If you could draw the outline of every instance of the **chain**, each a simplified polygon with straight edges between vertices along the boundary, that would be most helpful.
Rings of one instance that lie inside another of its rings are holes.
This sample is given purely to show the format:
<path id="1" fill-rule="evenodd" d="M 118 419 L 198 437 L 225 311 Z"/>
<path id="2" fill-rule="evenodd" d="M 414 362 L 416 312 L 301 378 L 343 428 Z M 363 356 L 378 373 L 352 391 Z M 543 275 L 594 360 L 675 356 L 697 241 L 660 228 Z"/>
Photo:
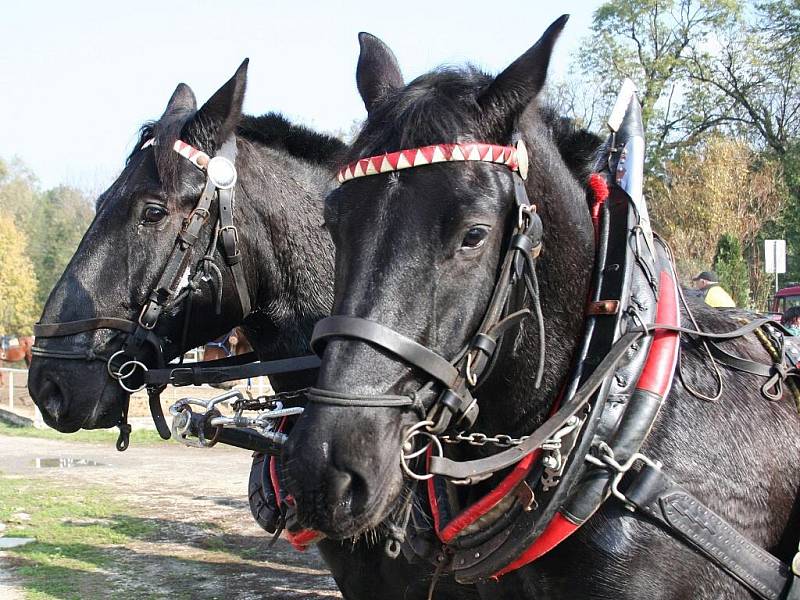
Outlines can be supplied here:
<path id="1" fill-rule="evenodd" d="M 454 435 L 439 436 L 441 441 L 448 444 L 456 444 L 465 442 L 473 446 L 483 446 L 487 444 L 491 444 L 501 447 L 511 447 L 519 445 L 526 440 L 529 436 L 523 436 L 519 438 L 514 438 L 505 434 L 499 434 L 495 436 L 489 436 L 481 432 L 467 433 L 462 431 Z"/>
<path id="2" fill-rule="evenodd" d="M 254 399 L 242 399 L 233 403 L 233 409 L 237 411 L 247 410 L 252 411 L 271 410 L 275 409 L 278 403 L 285 405 L 293 401 L 302 400 L 307 392 L 308 388 L 304 388 L 299 390 L 293 390 L 266 396 L 260 396 Z"/>

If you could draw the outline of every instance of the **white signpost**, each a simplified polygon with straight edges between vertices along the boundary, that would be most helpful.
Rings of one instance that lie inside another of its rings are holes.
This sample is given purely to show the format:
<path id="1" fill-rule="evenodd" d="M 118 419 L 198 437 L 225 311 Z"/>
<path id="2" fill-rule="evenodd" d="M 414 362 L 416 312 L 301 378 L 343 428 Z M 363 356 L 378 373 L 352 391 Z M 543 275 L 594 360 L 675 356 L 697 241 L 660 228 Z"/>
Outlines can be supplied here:
<path id="1" fill-rule="evenodd" d="M 775 291 L 778 292 L 778 273 L 786 273 L 786 245 L 785 240 L 765 240 L 765 268 L 767 273 L 775 273 Z"/>

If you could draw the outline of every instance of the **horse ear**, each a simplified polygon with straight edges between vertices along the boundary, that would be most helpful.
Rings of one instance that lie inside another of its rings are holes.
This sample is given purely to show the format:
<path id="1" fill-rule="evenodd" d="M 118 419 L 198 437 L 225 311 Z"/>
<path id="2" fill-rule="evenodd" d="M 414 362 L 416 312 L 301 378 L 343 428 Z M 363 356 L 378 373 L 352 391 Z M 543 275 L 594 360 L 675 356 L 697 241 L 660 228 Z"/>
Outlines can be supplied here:
<path id="1" fill-rule="evenodd" d="M 540 92 L 546 80 L 547 71 L 553 48 L 569 17 L 566 13 L 552 23 L 537 42 L 502 72 L 495 79 L 481 95 L 478 100 L 482 108 L 496 114 L 505 123 L 516 119 L 528 105 Z"/>
<path id="2" fill-rule="evenodd" d="M 190 132 L 194 130 L 206 137 L 210 135 L 216 146 L 220 146 L 234 131 L 241 117 L 245 92 L 249 59 L 245 59 L 238 68 L 234 75 L 202 106 L 187 126 Z"/>
<path id="3" fill-rule="evenodd" d="M 179 83 L 172 95 L 161 118 L 173 117 L 183 113 L 192 113 L 197 110 L 196 98 L 190 87 L 183 83 Z"/>
<path id="4" fill-rule="evenodd" d="M 356 74 L 357 86 L 368 113 L 370 112 L 380 98 L 390 91 L 402 87 L 404 82 L 396 57 L 388 46 L 378 38 L 368 33 L 362 32 L 359 35 L 360 52 Z"/>

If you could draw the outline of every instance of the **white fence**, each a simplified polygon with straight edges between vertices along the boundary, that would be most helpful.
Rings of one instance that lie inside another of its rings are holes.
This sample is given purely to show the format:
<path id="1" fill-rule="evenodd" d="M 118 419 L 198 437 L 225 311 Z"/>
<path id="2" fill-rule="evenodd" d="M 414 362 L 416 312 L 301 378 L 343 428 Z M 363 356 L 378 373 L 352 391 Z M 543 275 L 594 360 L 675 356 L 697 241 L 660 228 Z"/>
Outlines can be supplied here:
<path id="1" fill-rule="evenodd" d="M 41 423 L 42 421 L 38 408 L 34 405 L 28 394 L 27 387 L 28 372 L 27 369 L 10 368 L 0 368 L 0 408 L 6 408 L 11 411 L 22 416 L 32 419 L 36 423 Z"/>

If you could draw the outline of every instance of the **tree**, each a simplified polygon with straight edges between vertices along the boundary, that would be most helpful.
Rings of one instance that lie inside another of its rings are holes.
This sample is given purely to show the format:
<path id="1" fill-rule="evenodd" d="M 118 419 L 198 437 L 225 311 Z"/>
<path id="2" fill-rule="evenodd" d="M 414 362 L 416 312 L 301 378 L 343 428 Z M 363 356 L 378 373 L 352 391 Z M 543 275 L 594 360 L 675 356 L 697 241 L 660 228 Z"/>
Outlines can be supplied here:
<path id="1" fill-rule="evenodd" d="M 742 249 L 738 239 L 729 233 L 725 233 L 719 239 L 714 260 L 714 267 L 721 285 L 729 292 L 738 306 L 746 307 L 751 305 L 749 277 L 747 264 L 742 254 Z"/>
<path id="2" fill-rule="evenodd" d="M 29 252 L 37 273 L 38 279 L 37 302 L 42 305 L 69 262 L 93 216 L 92 204 L 79 190 L 65 186 L 58 186 L 42 194 L 31 219 Z"/>
<path id="3" fill-rule="evenodd" d="M 708 60 L 708 52 L 703 50 L 713 43 L 718 32 L 737 20 L 741 9 L 737 0 L 609 0 L 594 13 L 592 36 L 583 44 L 579 54 L 579 67 L 585 78 L 604 100 L 608 113 L 622 79 L 629 76 L 638 86 L 648 146 L 648 170 L 659 172 L 664 162 L 675 150 L 699 142 L 703 133 L 717 125 L 714 115 L 699 115 L 683 101 L 690 83 L 689 70 L 692 61 Z"/>
<path id="4" fill-rule="evenodd" d="M 0 159 L 0 214 L 12 217 L 18 229 L 27 231 L 30 225 L 31 217 L 38 199 L 37 181 L 32 172 L 19 160 L 14 160 L 7 162 Z"/>
<path id="5" fill-rule="evenodd" d="M 763 231 L 779 217 L 784 209 L 787 198 L 780 162 L 753 151 L 745 141 L 729 138 L 716 134 L 691 152 L 683 152 L 673 161 L 666 163 L 664 178 L 654 181 L 650 201 L 651 215 L 655 229 L 672 245 L 680 274 L 686 279 L 712 265 L 720 235 L 727 233 L 739 241 L 742 253 L 750 266 L 750 285 L 756 306 L 762 306 L 765 275 L 760 251 Z"/>
<path id="6" fill-rule="evenodd" d="M 688 71 L 693 89 L 688 105 L 694 110 L 714 113 L 715 122 L 733 127 L 762 147 L 768 148 L 779 156 L 784 156 L 800 135 L 800 60 L 796 54 L 800 40 L 800 0 L 770 0 L 758 4 L 755 18 L 748 21 L 740 15 L 721 28 L 717 37 L 718 50 L 712 54 L 694 49 Z"/>
<path id="7" fill-rule="evenodd" d="M 37 284 L 36 276 L 31 262 L 26 255 L 26 240 L 24 234 L 17 229 L 12 218 L 6 215 L 0 215 L 0 332 L 5 334 L 28 335 L 32 334 L 32 327 L 38 316 L 35 296 Z"/>

